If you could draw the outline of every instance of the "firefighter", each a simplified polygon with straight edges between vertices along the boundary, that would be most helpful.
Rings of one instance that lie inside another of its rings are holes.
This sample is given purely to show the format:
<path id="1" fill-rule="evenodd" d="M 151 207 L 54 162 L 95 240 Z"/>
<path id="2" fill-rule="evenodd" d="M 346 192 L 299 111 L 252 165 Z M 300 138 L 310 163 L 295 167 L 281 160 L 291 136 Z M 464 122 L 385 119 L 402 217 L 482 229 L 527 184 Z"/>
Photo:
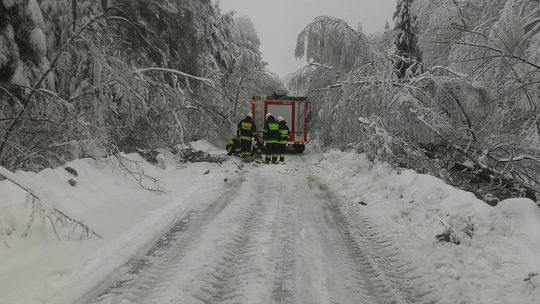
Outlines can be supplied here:
<path id="1" fill-rule="evenodd" d="M 256 131 L 256 127 L 253 120 L 253 114 L 249 111 L 244 118 L 239 122 L 237 130 L 237 136 L 240 140 L 240 157 L 245 158 L 251 155 L 252 145 L 253 138 Z"/>
<path id="2" fill-rule="evenodd" d="M 276 120 L 273 115 L 269 113 L 265 116 L 267 118 L 263 132 L 263 138 L 266 142 L 265 157 L 265 163 L 273 162 L 271 163 L 277 163 L 279 156 L 279 143 L 280 139 L 279 124 Z"/>
<path id="3" fill-rule="evenodd" d="M 280 140 L 279 145 L 279 161 L 284 163 L 285 159 L 285 151 L 287 143 L 289 139 L 290 133 L 290 131 L 287 125 L 287 123 L 282 116 L 280 116 L 276 119 L 279 123 Z"/>

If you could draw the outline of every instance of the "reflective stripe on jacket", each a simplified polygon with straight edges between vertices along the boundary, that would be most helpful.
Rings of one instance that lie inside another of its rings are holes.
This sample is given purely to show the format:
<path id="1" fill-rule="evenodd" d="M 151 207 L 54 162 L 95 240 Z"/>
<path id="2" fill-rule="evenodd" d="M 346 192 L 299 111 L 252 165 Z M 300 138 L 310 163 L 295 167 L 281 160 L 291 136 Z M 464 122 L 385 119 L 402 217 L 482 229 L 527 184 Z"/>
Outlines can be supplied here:
<path id="1" fill-rule="evenodd" d="M 256 132 L 256 127 L 251 117 L 246 116 L 244 119 L 242 119 L 238 125 L 237 129 L 237 133 L 238 137 L 242 140 L 247 140 L 251 141 L 254 136 L 254 132 Z"/>
<path id="2" fill-rule="evenodd" d="M 264 131 L 264 135 L 266 142 L 267 143 L 279 143 L 280 139 L 281 139 L 279 122 L 278 124 L 275 120 L 268 120 L 266 124 L 263 133 Z"/>

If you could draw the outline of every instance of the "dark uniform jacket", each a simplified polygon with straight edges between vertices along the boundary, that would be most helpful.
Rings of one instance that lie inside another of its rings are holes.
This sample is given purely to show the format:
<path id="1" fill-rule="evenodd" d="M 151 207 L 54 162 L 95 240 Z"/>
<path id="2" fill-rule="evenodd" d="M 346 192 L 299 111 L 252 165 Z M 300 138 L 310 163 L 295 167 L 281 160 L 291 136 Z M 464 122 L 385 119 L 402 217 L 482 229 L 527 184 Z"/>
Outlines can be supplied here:
<path id="1" fill-rule="evenodd" d="M 248 116 L 247 116 L 243 119 L 242 119 L 238 125 L 237 133 L 238 137 L 242 140 L 247 140 L 251 141 L 254 136 L 254 134 L 256 131 L 256 127 L 254 123 L 252 118 Z"/>
<path id="2" fill-rule="evenodd" d="M 280 140 L 280 144 L 287 144 L 288 140 L 289 142 L 290 131 L 285 121 L 284 120 L 279 123 Z"/>
<path id="3" fill-rule="evenodd" d="M 263 136 L 266 143 L 279 143 L 280 139 L 281 139 L 280 128 L 279 124 L 272 115 L 267 119 L 263 132 Z"/>

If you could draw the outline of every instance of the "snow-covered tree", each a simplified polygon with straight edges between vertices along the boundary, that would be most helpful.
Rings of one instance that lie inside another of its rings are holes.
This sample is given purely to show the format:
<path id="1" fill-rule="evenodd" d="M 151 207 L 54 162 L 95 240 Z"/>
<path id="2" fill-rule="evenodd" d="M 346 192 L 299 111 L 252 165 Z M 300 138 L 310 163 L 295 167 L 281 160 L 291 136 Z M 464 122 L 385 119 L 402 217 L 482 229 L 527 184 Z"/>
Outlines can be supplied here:
<path id="1" fill-rule="evenodd" d="M 234 112 L 224 85 L 234 75 L 254 70 L 265 70 L 258 47 L 260 43 L 246 19 L 238 40 L 233 38 L 234 23 L 232 14 L 222 14 L 218 6 L 210 1 L 189 0 L 185 1 L 93 0 L 29 0 L 25 1 L 0 1 L 0 98 L 7 101 L 0 103 L 0 163 L 9 169 L 24 167 L 36 169 L 56 166 L 67 160 L 83 156 L 103 156 L 107 147 L 117 147 L 127 152 L 140 148 L 173 145 L 195 138 L 205 137 L 225 141 L 233 128 L 232 117 Z M 262 87 L 271 83 L 278 85 L 275 77 L 265 71 Z M 255 90 L 259 84 L 251 83 L 250 87 Z M 247 49 L 254 55 L 249 60 Z"/>
<path id="2" fill-rule="evenodd" d="M 0 22 L 0 82 L 7 83 L 24 87 L 28 87 L 34 79 L 44 76 L 49 67 L 49 62 L 47 58 L 47 49 L 45 32 L 45 24 L 41 10 L 36 0 L 30 0 L 26 1 L 4 1 L 0 2 L 0 15 L 2 22 Z M 46 87 L 52 83 L 43 80 L 38 87 Z"/>
<path id="3" fill-rule="evenodd" d="M 248 16 L 235 17 L 233 22 L 232 33 L 233 40 L 232 53 L 234 57 L 234 63 L 223 73 L 224 77 L 222 87 L 233 112 L 232 118 L 236 120 L 245 114 L 249 107 L 248 101 L 254 96 L 269 95 L 282 88 L 283 86 L 279 77 L 267 69 L 260 50 L 260 41 L 254 24 Z"/>
<path id="4" fill-rule="evenodd" d="M 257 54 L 261 54 L 259 49 L 261 43 L 254 25 L 251 19 L 247 16 L 242 16 L 234 18 L 233 34 L 233 38 L 235 42 L 238 47 L 248 49 Z"/>
<path id="5" fill-rule="evenodd" d="M 49 71 L 50 64 L 47 55 L 47 48 L 45 32 L 45 24 L 41 10 L 36 0 L 26 1 L 0 1 L 0 101 L 0 158 L 0 164 L 9 165 L 9 161 L 14 161 L 18 153 L 25 144 L 26 138 L 21 138 L 18 131 L 25 127 L 25 123 L 31 109 L 37 106 L 45 108 L 50 104 L 43 104 L 42 94 L 48 95 L 49 90 L 54 90 L 54 84 L 52 80 L 52 75 Z M 35 116 L 31 119 L 40 119 Z"/>
<path id="6" fill-rule="evenodd" d="M 388 21 L 386 21 L 384 27 L 384 32 L 388 32 L 390 29 L 390 25 Z"/>
<path id="7" fill-rule="evenodd" d="M 344 81 L 348 73 L 360 68 L 365 64 L 373 60 L 373 51 L 366 35 L 362 31 L 361 23 L 356 30 L 355 30 L 343 20 L 336 18 L 325 16 L 319 16 L 312 23 L 308 24 L 298 36 L 295 54 L 296 58 L 305 58 L 308 64 L 308 66 L 287 77 L 287 81 L 290 94 L 300 96 L 308 94 L 310 91 L 327 87 L 335 82 Z"/>
<path id="8" fill-rule="evenodd" d="M 295 54 L 296 58 L 306 58 L 307 61 L 328 66 L 345 73 L 350 71 L 355 67 L 371 59 L 366 37 L 360 29 L 356 30 L 351 27 L 343 20 L 336 18 L 325 16 L 319 16 L 312 23 L 308 24 L 298 36 Z"/>
<path id="9" fill-rule="evenodd" d="M 399 0 L 397 4 L 397 8 L 394 14 L 396 37 L 396 50 L 397 48 L 396 70 L 398 78 L 402 79 L 410 75 L 417 75 L 420 69 L 420 64 L 422 60 L 422 54 L 420 49 L 418 46 L 418 36 L 417 17 L 412 15 L 411 6 L 414 0 Z"/>
<path id="10" fill-rule="evenodd" d="M 511 184 L 540 192 L 540 181 L 537 173 L 540 169 L 538 148 L 540 144 L 539 75 L 540 8 L 535 0 L 433 0 L 399 1 L 395 17 L 396 28 L 383 34 L 370 36 L 366 39 L 372 60 L 353 65 L 357 57 L 340 49 L 332 52 L 332 39 L 325 40 L 326 28 L 315 23 L 305 28 L 313 32 L 312 51 L 307 46 L 309 41 L 306 29 L 301 33 L 296 51 L 300 54 L 311 52 L 306 58 L 325 58 L 287 77 L 288 88 L 297 94 L 306 95 L 313 101 L 314 134 L 323 145 L 343 145 L 376 155 L 395 163 L 438 174 L 438 164 L 425 156 L 423 150 L 438 144 L 445 149 L 437 155 L 455 162 L 466 160 L 498 176 L 508 178 Z M 381 135 L 393 138 L 386 147 L 391 147 L 392 153 L 378 150 Z M 348 61 L 350 69 L 335 69 Z"/>

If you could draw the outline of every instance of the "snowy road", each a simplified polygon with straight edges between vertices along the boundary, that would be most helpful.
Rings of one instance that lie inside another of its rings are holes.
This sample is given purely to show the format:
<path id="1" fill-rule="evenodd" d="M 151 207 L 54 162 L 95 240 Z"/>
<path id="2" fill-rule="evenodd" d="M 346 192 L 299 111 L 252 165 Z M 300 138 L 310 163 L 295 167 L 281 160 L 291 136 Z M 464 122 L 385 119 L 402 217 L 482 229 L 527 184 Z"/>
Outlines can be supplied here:
<path id="1" fill-rule="evenodd" d="M 256 167 L 247 164 L 234 179 L 228 180 L 219 198 L 209 203 L 200 204 L 163 236 L 147 254 L 130 265 L 130 269 L 91 304 L 123 303 L 159 304 L 182 303 L 243 303 L 250 304 L 273 303 L 435 303 L 430 292 L 423 292 L 421 278 L 413 276 L 414 270 L 406 263 L 397 259 L 397 249 L 379 233 L 378 229 L 366 218 L 358 217 L 353 220 L 341 210 L 339 199 L 324 185 L 316 181 L 301 157 L 291 157 L 287 166 L 275 165 Z"/>

